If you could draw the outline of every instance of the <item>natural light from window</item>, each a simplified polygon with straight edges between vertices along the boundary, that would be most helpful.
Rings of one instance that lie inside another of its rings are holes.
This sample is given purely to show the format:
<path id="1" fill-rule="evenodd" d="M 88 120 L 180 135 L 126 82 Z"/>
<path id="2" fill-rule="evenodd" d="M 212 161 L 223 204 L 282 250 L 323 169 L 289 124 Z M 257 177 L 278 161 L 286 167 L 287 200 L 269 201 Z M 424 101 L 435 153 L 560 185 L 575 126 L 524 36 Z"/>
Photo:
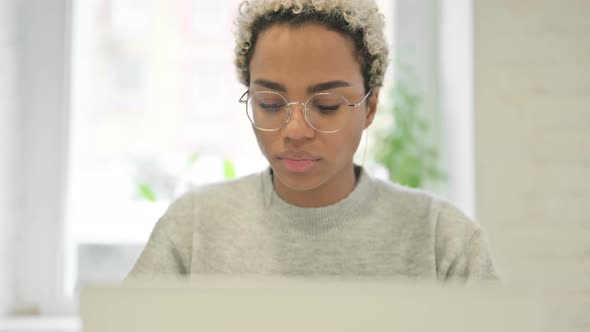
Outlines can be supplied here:
<path id="1" fill-rule="evenodd" d="M 66 289 L 70 292 L 86 282 L 121 279 L 130 268 L 156 222 L 171 201 L 189 187 L 242 175 L 263 169 L 266 163 L 259 151 L 242 106 L 236 101 L 246 89 L 238 83 L 233 65 L 233 20 L 239 0 L 210 1 L 206 0 L 80 0 L 74 2 L 73 26 L 72 105 L 66 255 Z M 388 31 L 392 33 L 393 6 L 389 0 L 379 0 L 380 5 L 388 20 Z"/>

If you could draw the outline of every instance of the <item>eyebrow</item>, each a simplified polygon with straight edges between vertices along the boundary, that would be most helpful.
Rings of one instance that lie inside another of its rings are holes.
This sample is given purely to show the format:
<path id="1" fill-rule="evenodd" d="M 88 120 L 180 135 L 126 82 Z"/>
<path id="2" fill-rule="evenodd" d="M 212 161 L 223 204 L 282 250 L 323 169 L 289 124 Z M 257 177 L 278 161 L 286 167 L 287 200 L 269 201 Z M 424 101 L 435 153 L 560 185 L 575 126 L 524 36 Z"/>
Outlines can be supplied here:
<path id="1" fill-rule="evenodd" d="M 336 88 L 341 87 L 348 87 L 353 86 L 349 82 L 338 80 L 323 82 L 310 86 L 307 90 L 308 93 L 315 93 Z M 287 92 L 285 85 L 275 82 L 270 81 L 263 79 L 257 79 L 254 83 L 261 86 L 274 90 L 283 92 Z"/>
<path id="2" fill-rule="evenodd" d="M 312 86 L 308 88 L 308 92 L 311 93 L 315 93 L 339 87 L 348 87 L 352 86 L 349 82 L 338 80 L 334 80 L 336 81 L 332 81 L 320 83 Z"/>
<path id="3" fill-rule="evenodd" d="M 254 81 L 255 84 L 260 85 L 267 88 L 274 90 L 280 91 L 282 92 L 286 92 L 286 87 L 282 84 L 266 80 L 262 79 L 257 79 L 259 80 Z"/>

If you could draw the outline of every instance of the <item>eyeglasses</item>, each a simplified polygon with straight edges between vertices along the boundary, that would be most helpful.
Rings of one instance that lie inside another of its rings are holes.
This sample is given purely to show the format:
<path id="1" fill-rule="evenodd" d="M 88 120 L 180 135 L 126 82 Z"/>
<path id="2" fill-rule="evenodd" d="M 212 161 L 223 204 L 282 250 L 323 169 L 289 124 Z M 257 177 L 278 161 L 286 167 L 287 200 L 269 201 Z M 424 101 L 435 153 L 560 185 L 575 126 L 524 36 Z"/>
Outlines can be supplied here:
<path id="1" fill-rule="evenodd" d="M 291 105 L 302 105 L 304 110 L 304 120 L 315 130 L 322 133 L 334 133 L 344 128 L 350 116 L 350 110 L 358 107 L 371 95 L 371 89 L 357 104 L 351 104 L 347 99 L 340 95 L 332 93 L 319 93 L 312 95 L 306 102 L 288 102 L 280 93 L 269 91 L 260 91 L 249 94 L 248 90 L 240 97 L 239 102 L 246 104 L 247 115 L 253 126 L 257 129 L 264 131 L 277 131 L 287 124 L 291 120 L 292 109 Z"/>

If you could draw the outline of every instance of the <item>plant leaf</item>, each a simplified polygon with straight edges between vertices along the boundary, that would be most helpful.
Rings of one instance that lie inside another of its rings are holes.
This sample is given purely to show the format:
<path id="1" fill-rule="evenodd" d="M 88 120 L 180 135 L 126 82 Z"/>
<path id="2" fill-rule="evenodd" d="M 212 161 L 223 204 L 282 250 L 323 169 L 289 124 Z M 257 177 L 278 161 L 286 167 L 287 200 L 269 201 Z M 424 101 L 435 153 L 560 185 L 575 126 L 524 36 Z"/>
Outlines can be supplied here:
<path id="1" fill-rule="evenodd" d="M 226 179 L 230 179 L 235 177 L 235 169 L 234 165 L 232 161 L 228 159 L 226 159 L 223 161 L 224 173 L 224 178 Z"/>
<path id="2" fill-rule="evenodd" d="M 143 182 L 138 181 L 136 184 L 137 189 L 140 197 L 150 202 L 155 202 L 158 200 L 155 191 L 147 184 Z"/>

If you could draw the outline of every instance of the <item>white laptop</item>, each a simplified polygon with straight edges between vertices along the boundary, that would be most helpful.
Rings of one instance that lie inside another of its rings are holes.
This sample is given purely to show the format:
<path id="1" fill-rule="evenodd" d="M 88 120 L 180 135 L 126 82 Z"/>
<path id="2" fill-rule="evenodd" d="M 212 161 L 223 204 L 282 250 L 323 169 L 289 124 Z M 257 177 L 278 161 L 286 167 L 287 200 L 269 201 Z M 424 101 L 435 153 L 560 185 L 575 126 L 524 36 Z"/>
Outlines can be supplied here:
<path id="1" fill-rule="evenodd" d="M 257 278 L 212 278 L 197 278 L 189 281 L 169 281 L 95 285 L 83 288 L 80 295 L 80 312 L 85 332 L 122 332 L 249 331 L 255 332 L 346 331 L 454 331 L 517 331 L 521 332 L 542 331 L 547 328 L 547 307 L 541 297 L 496 286 L 488 287 L 462 287 L 420 284 L 381 280 L 360 280 L 322 279 L 318 280 Z"/>

